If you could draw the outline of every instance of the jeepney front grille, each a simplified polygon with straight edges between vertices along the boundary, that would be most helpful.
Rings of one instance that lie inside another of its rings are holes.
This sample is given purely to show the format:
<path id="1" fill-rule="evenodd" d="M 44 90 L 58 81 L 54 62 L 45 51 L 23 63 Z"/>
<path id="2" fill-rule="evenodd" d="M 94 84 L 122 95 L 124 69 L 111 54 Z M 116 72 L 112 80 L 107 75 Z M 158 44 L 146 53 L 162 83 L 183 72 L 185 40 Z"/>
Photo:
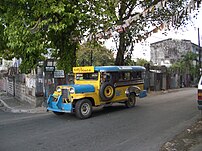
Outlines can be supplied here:
<path id="1" fill-rule="evenodd" d="M 62 95 L 63 103 L 69 103 L 70 102 L 69 97 L 70 97 L 70 93 L 68 89 L 62 89 Z"/>

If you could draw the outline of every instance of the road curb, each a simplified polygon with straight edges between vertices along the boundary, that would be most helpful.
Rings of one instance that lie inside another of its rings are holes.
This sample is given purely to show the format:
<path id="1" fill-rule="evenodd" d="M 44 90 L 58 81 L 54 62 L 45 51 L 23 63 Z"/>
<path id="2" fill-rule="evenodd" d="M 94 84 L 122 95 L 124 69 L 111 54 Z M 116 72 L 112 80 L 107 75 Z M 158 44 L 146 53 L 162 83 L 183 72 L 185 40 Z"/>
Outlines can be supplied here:
<path id="1" fill-rule="evenodd" d="M 0 99 L 0 109 L 4 111 L 5 112 L 11 112 L 12 110 L 12 108 L 7 105 L 4 101 Z"/>
<path id="2" fill-rule="evenodd" d="M 174 92 L 184 91 L 192 88 L 194 87 L 186 87 L 186 88 L 172 89 L 165 90 L 159 91 L 152 91 L 148 92 L 148 96 L 151 96 L 162 95 L 170 93 L 176 93 Z"/>

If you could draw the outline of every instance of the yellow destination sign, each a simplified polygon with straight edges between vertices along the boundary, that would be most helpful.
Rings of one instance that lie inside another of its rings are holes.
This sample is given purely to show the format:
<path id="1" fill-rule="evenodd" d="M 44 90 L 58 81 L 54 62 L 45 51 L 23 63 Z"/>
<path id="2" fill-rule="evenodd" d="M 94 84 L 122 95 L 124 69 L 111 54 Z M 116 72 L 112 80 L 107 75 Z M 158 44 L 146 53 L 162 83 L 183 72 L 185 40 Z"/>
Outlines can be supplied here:
<path id="1" fill-rule="evenodd" d="M 94 67 L 92 66 L 86 66 L 84 67 L 73 67 L 73 73 L 93 73 L 94 71 Z"/>

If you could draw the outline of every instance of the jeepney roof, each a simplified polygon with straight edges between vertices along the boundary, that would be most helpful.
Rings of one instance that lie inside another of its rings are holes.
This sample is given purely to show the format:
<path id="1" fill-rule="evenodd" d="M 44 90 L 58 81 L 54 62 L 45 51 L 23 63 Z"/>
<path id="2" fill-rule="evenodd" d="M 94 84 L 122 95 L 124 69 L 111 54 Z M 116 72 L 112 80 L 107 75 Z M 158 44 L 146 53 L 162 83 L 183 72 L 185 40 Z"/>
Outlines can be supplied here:
<path id="1" fill-rule="evenodd" d="M 113 72 L 128 71 L 145 71 L 145 67 L 141 66 L 95 66 L 94 69 L 95 71 L 102 72 Z"/>

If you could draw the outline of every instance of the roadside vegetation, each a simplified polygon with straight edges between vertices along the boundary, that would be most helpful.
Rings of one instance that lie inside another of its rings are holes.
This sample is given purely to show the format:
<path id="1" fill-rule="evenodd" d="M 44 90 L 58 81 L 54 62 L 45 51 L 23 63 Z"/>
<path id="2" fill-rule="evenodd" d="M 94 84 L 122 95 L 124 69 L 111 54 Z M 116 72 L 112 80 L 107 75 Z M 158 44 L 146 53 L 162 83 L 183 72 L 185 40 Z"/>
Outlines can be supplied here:
<path id="1" fill-rule="evenodd" d="M 114 65 L 114 52 L 111 50 L 109 50 L 106 48 L 97 43 L 92 44 L 94 43 L 87 42 L 89 43 L 85 43 L 79 46 L 79 49 L 77 51 L 77 66 L 89 66 L 93 64 L 93 65 L 97 66 Z"/>
<path id="2" fill-rule="evenodd" d="M 176 73 L 180 75 L 185 75 L 187 74 L 191 76 L 192 81 L 194 80 L 193 77 L 196 77 L 197 79 L 197 81 L 200 77 L 199 64 L 195 64 L 199 61 L 196 60 L 198 59 L 198 55 L 192 52 L 190 52 L 186 53 L 183 57 L 182 55 L 182 59 L 179 60 L 170 67 L 169 70 L 170 73 Z"/>

